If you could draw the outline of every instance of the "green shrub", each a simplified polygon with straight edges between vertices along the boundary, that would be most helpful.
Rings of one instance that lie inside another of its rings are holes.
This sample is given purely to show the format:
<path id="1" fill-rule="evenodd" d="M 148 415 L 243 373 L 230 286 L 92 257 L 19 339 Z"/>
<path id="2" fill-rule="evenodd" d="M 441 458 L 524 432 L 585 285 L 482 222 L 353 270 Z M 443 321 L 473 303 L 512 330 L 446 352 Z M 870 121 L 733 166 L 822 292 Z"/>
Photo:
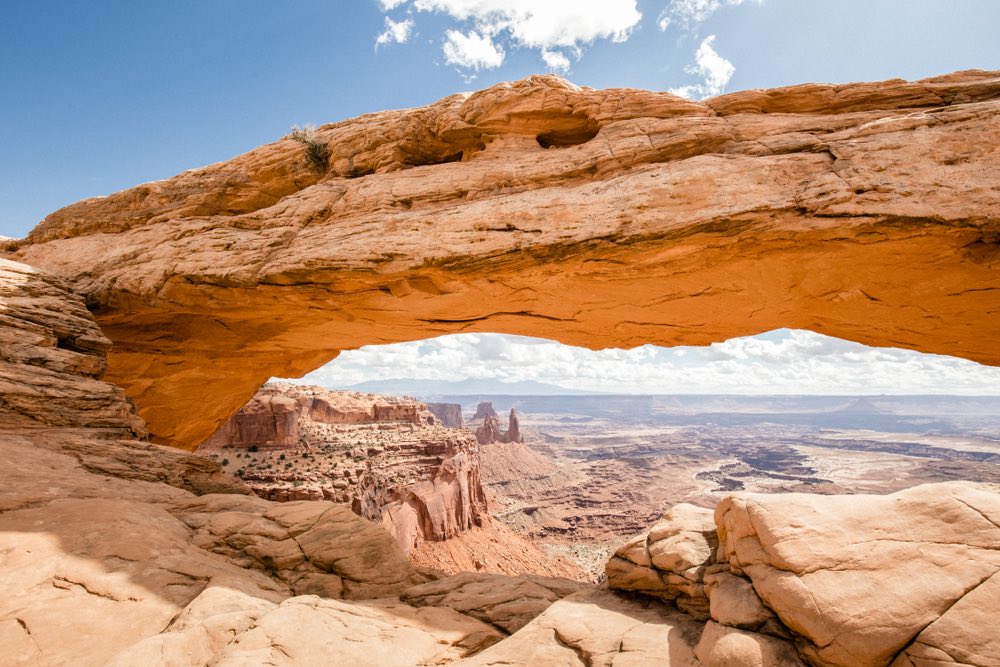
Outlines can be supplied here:
<path id="1" fill-rule="evenodd" d="M 311 168 L 320 172 L 326 172 L 329 165 L 329 149 L 328 145 L 322 142 L 318 135 L 316 128 L 310 125 L 306 125 L 300 128 L 294 125 L 290 138 L 302 144 L 306 147 L 306 159 Z"/>

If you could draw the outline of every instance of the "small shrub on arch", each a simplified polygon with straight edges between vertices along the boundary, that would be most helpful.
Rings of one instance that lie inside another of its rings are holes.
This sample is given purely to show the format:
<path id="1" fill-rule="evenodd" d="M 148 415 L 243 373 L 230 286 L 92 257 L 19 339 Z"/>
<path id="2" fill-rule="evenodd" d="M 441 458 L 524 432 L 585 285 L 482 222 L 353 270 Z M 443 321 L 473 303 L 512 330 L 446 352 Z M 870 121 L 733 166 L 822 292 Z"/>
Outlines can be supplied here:
<path id="1" fill-rule="evenodd" d="M 319 172 L 323 172 L 327 171 L 329 164 L 329 148 L 327 144 L 321 141 L 315 127 L 311 125 L 306 125 L 302 127 L 294 126 L 289 138 L 303 144 L 306 148 L 306 157 L 310 167 Z"/>

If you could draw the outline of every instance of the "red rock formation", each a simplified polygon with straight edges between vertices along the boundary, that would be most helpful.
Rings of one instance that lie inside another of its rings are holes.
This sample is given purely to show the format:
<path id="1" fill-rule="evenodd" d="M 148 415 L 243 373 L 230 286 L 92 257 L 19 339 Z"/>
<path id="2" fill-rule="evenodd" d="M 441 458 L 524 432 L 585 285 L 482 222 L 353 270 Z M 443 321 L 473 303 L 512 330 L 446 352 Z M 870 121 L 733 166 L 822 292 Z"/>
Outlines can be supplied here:
<path id="1" fill-rule="evenodd" d="M 508 419 L 508 427 L 506 431 L 501 430 L 499 418 L 490 401 L 479 402 L 479 406 L 469 427 L 476 426 L 475 434 L 477 441 L 481 444 L 523 442 L 523 437 L 520 432 L 519 423 L 515 409 L 511 409 Z"/>
<path id="2" fill-rule="evenodd" d="M 381 523 L 407 552 L 425 541 L 447 540 L 482 523 L 487 504 L 480 480 L 477 444 L 469 431 L 443 427 L 426 406 L 410 399 L 352 392 L 336 392 L 314 387 L 276 383 L 265 385 L 251 401 L 200 447 L 199 451 L 224 461 L 227 469 L 235 472 L 261 496 L 275 500 L 325 499 L 349 504 L 357 514 Z"/>
<path id="3" fill-rule="evenodd" d="M 494 415 L 489 415 L 484 418 L 481 425 L 476 429 L 475 434 L 477 441 L 481 444 L 488 444 L 502 441 L 502 435 L 498 417 Z"/>
<path id="4" fill-rule="evenodd" d="M 276 504 L 241 493 L 242 487 L 205 459 L 132 439 L 143 431 L 122 391 L 100 379 L 104 340 L 84 306 L 61 282 L 22 265 L 0 261 L 0 444 L 0 576 L 0 625 L 5 661 L 13 665 L 314 664 L 335 656 L 346 664 L 546 665 L 648 664 L 873 667 L 942 664 L 983 667 L 1000 666 L 1000 636 L 994 631 L 1000 600 L 1000 495 L 995 484 L 931 484 L 884 496 L 730 495 L 716 506 L 713 523 L 705 510 L 676 505 L 657 525 L 619 549 L 608 569 L 611 587 L 679 602 L 683 609 L 560 580 L 468 574 L 431 583 L 410 566 L 389 534 L 340 505 L 324 502 Z M 322 428 L 359 429 L 372 424 L 323 424 Z"/>
<path id="5" fill-rule="evenodd" d="M 504 435 L 503 442 L 512 443 L 519 443 L 525 440 L 520 432 L 519 421 L 515 409 L 511 408 L 508 420 L 508 429 Z"/>
<path id="6" fill-rule="evenodd" d="M 427 403 L 426 406 L 441 422 L 445 426 L 451 428 L 464 428 L 464 421 L 460 404 L 442 403 Z"/>
<path id="7" fill-rule="evenodd" d="M 487 418 L 488 417 L 496 417 L 498 416 L 490 401 L 482 401 L 477 405 L 477 409 L 472 418 L 473 421 Z"/>

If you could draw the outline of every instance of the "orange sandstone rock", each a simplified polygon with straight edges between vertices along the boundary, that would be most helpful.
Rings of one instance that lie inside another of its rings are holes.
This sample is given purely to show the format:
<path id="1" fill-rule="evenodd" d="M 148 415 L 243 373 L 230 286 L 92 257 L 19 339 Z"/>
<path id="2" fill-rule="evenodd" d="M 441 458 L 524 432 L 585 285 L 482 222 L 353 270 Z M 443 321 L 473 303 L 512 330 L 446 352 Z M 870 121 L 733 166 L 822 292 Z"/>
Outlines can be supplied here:
<path id="1" fill-rule="evenodd" d="M 466 331 L 489 331 L 540 336 L 589 347 L 700 344 L 786 327 L 807 329 L 872 345 L 888 345 L 1000 364 L 1000 225 L 994 212 L 1000 207 L 1000 74 L 972 70 L 920 81 L 804 86 L 735 93 L 698 103 L 662 93 L 628 89 L 591 90 L 545 75 L 450 97 L 424 108 L 376 113 L 320 127 L 317 134 L 330 147 L 330 169 L 319 174 L 308 165 L 302 144 L 287 137 L 225 162 L 64 208 L 45 219 L 14 252 L 15 258 L 60 273 L 82 291 L 106 335 L 113 341 L 108 378 L 126 388 L 157 441 L 190 449 L 210 435 L 270 377 L 298 376 L 321 365 L 345 349 Z"/>

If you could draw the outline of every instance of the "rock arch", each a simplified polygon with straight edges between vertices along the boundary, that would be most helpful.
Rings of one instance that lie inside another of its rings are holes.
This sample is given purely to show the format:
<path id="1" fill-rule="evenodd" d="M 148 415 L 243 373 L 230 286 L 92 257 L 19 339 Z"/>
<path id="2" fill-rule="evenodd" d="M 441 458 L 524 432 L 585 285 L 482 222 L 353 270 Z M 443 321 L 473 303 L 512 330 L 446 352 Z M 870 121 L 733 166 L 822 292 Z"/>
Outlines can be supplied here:
<path id="1" fill-rule="evenodd" d="M 305 159 L 303 143 L 288 137 L 235 158 L 102 198 L 85 200 L 49 215 L 24 241 L 9 246 L 11 257 L 71 278 L 113 343 L 108 379 L 128 390 L 157 441 L 192 449 L 244 403 L 267 377 L 301 375 L 331 360 L 340 350 L 470 330 L 527 334 L 590 347 L 701 344 L 788 326 L 874 345 L 891 345 L 1000 365 L 1000 73 L 975 71 L 921 80 L 842 85 L 815 84 L 726 95 L 698 104 L 668 94 L 626 89 L 591 90 L 546 75 L 444 99 L 425 108 L 373 114 L 321 127 L 316 136 L 330 147 L 329 168 L 321 173 Z"/>

